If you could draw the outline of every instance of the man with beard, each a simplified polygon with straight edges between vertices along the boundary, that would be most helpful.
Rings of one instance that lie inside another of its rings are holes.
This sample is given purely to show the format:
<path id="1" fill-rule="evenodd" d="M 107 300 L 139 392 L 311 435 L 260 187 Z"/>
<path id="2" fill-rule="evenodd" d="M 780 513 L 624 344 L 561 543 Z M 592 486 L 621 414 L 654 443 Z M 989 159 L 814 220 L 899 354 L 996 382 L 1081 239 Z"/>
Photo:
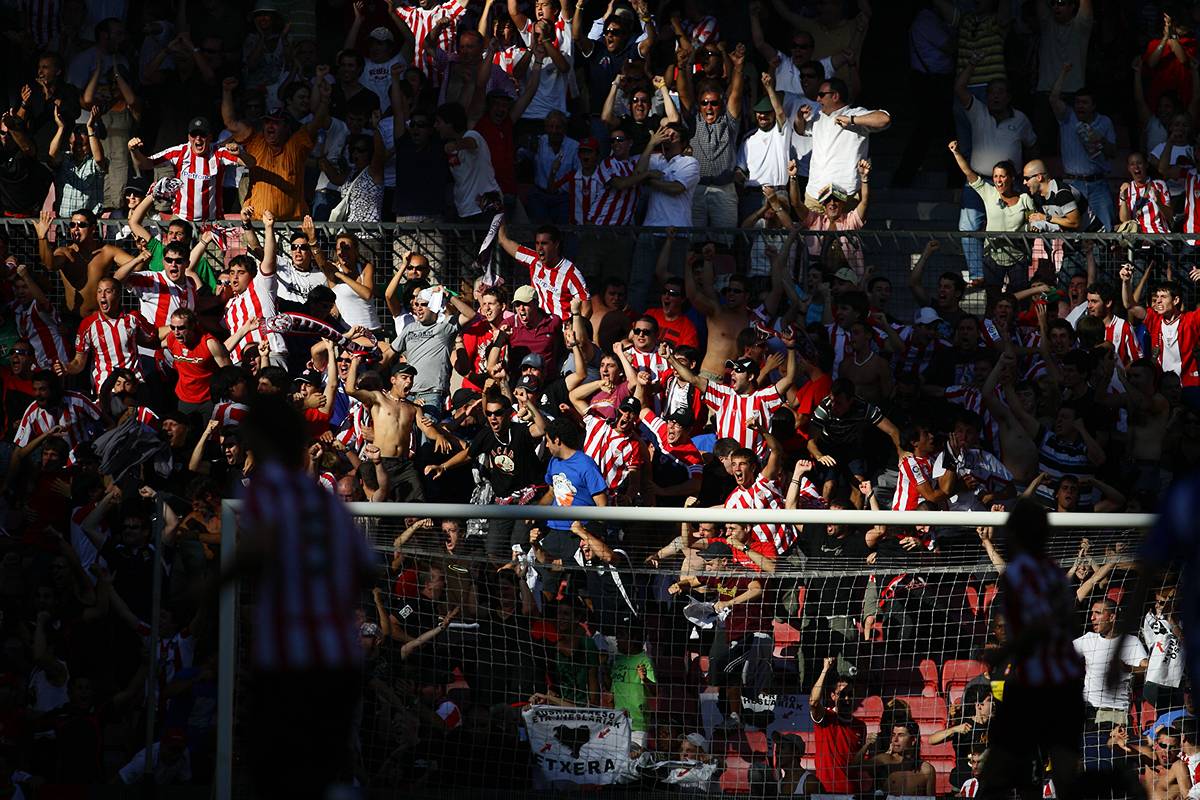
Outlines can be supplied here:
<path id="1" fill-rule="evenodd" d="M 544 467 L 537 453 L 538 440 L 545 434 L 546 420 L 533 402 L 523 402 L 523 410 L 532 424 L 513 424 L 512 408 L 505 397 L 493 392 L 484 397 L 484 412 L 487 424 L 474 438 L 467 449 L 461 450 L 444 462 L 427 466 L 424 473 L 435 481 L 448 470 L 470 463 L 478 463 L 482 456 L 482 475 L 491 486 L 494 498 L 498 501 L 519 496 L 527 490 L 541 483 Z M 493 518 L 488 521 L 486 552 L 491 559 L 506 560 L 528 542 L 528 527 L 524 521 Z"/>
<path id="2" fill-rule="evenodd" d="M 102 243 L 99 237 L 96 216 L 85 208 L 72 214 L 68 223 L 69 243 L 52 248 L 48 236 L 54 221 L 54 212 L 43 211 L 35 225 L 41 262 L 48 271 L 58 272 L 64 288 L 66 308 L 74 315 L 83 316 L 94 313 L 99 306 L 97 297 L 100 280 L 111 272 L 112 266 L 123 267 L 131 261 L 146 263 L 151 257 L 146 252 L 131 256 L 115 246 Z"/>
<path id="3" fill-rule="evenodd" d="M 96 393 L 115 369 L 123 367 L 130 369 L 139 380 L 144 380 L 139 359 L 138 345 L 157 346 L 157 332 L 138 311 L 121 311 L 120 284 L 116 279 L 106 277 L 99 280 L 96 291 L 98 310 L 84 319 L 80 326 L 76 346 L 76 355 L 68 363 L 55 362 L 53 369 L 59 375 L 81 373 L 87 364 L 89 356 L 93 356 L 92 381 Z"/>
<path id="4" fill-rule="evenodd" d="M 16 446 L 23 447 L 45 432 L 57 427 L 62 429 L 61 436 L 69 448 L 73 448 L 91 439 L 100 419 L 99 410 L 94 402 L 76 392 L 64 392 L 59 377 L 49 370 L 38 370 L 31 375 L 34 399 L 21 417 L 14 439 Z"/>
<path id="5" fill-rule="evenodd" d="M 152 173 L 157 165 L 166 163 L 173 169 L 174 175 L 182 184 L 174 199 L 172 213 L 186 220 L 209 220 L 222 218 L 221 197 L 225 168 L 239 164 L 250 166 L 253 162 L 246 164 L 236 146 L 213 147 L 211 125 L 205 117 L 196 117 L 190 121 L 187 131 L 188 142 L 165 149 L 147 157 L 143 151 L 143 141 L 139 138 L 130 139 L 128 145 L 132 158 L 142 172 Z"/>
<path id="6" fill-rule="evenodd" d="M 199 322 L 193 310 L 186 308 L 181 308 L 172 312 L 166 332 L 162 339 L 163 348 L 172 354 L 174 368 L 178 375 L 175 387 L 179 410 L 184 414 L 195 412 L 206 418 L 211 415 L 213 404 L 210 388 L 210 382 L 217 369 L 232 364 L 225 344 L 209 333 L 200 329 Z"/>

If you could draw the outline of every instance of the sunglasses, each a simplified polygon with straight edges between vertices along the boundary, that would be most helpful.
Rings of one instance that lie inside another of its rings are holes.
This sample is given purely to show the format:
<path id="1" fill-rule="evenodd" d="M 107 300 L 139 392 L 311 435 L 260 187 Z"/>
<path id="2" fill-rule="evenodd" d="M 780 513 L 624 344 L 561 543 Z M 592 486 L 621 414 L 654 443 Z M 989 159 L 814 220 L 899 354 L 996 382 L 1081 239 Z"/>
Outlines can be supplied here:
<path id="1" fill-rule="evenodd" d="M 335 363 L 351 363 L 352 359 L 348 357 L 338 357 L 335 361 Z"/>
<path id="2" fill-rule="evenodd" d="M 649 336 L 653 335 L 652 329 L 644 328 L 634 328 L 632 331 L 633 335 L 642 336 Z"/>
<path id="3" fill-rule="evenodd" d="M 835 94 L 835 91 L 820 91 L 817 95 L 818 98 L 821 98 Z"/>
<path id="4" fill-rule="evenodd" d="M 170 325 L 168 326 L 171 331 L 187 331 L 189 326 L 185 324 L 186 325 Z"/>
<path id="5" fill-rule="evenodd" d="M 227 280 L 218 280 L 218 282 L 217 282 L 219 286 L 227 286 L 225 287 L 231 286 L 231 281 Z"/>
<path id="6" fill-rule="evenodd" d="M 634 104 L 646 104 L 650 103 L 650 98 L 642 96 L 638 96 L 633 98 L 631 102 Z"/>
<path id="7" fill-rule="evenodd" d="M 663 294 L 668 296 L 677 297 L 682 296 L 684 293 L 676 289 L 668 289 L 664 290 Z"/>
<path id="8" fill-rule="evenodd" d="M 311 249 L 309 244 L 293 244 L 290 248 L 294 251 L 308 251 Z"/>
<path id="9" fill-rule="evenodd" d="M 1036 173 L 1029 175 L 1023 175 L 1022 177 L 1023 181 L 1027 181 L 1032 180 L 1039 177 L 1045 173 Z"/>
<path id="10" fill-rule="evenodd" d="M 188 263 L 188 259 L 180 257 L 164 257 L 163 259 L 164 263 L 179 264 L 184 264 Z"/>
<path id="11" fill-rule="evenodd" d="M 731 368 L 733 372 L 742 373 L 747 373 L 751 371 L 751 369 L 741 366 L 735 366 Z"/>
<path id="12" fill-rule="evenodd" d="M 718 107 L 722 104 L 720 100 L 702 100 L 700 104 L 703 107 Z"/>
<path id="13" fill-rule="evenodd" d="M 32 352 L 27 350 L 12 350 L 9 355 L 13 356 L 32 357 Z"/>
<path id="14" fill-rule="evenodd" d="M 415 308 L 426 308 L 429 306 L 428 302 L 413 302 L 412 305 Z"/>
<path id="15" fill-rule="evenodd" d="M 622 32 L 620 29 L 607 29 L 603 31 L 603 36 L 614 36 L 612 37 L 620 36 Z"/>
<path id="16" fill-rule="evenodd" d="M 67 226 L 70 229 L 86 229 L 89 227 L 89 223 L 86 222 L 70 221 Z"/>
<path id="17" fill-rule="evenodd" d="M 613 144 L 617 144 L 629 141 L 629 137 L 620 136 L 616 137 L 611 137 L 609 141 Z"/>
<path id="18" fill-rule="evenodd" d="M 485 410 L 485 416 L 490 417 L 503 417 L 506 415 L 506 411 L 503 409 L 499 410 Z"/>

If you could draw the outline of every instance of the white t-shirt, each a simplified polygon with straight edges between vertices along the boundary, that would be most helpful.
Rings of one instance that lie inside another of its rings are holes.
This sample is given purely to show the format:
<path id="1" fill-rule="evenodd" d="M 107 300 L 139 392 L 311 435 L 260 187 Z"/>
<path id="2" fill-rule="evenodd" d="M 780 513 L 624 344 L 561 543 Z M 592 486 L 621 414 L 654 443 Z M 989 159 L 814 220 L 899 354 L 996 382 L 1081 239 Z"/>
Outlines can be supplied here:
<path id="1" fill-rule="evenodd" d="M 749 136 L 744 139 L 739 149 L 738 165 L 747 172 L 746 187 L 775 186 L 786 186 L 789 179 L 787 168 L 793 131 L 791 123 L 786 121 L 782 128 L 777 124 L 765 131 L 757 129 Z"/>
<path id="2" fill-rule="evenodd" d="M 456 209 L 460 217 L 467 217 L 479 214 L 482 210 L 477 200 L 479 195 L 489 192 L 500 192 L 499 186 L 495 178 L 489 147 L 481 134 L 474 130 L 469 130 L 463 136 L 475 141 L 478 147 L 474 150 L 459 150 L 450 160 L 450 168 L 454 181 L 454 197 Z"/>
<path id="3" fill-rule="evenodd" d="M 868 109 L 857 107 L 845 107 L 828 115 L 822 112 L 812 126 L 812 150 L 807 193 L 815 197 L 825 186 L 830 185 L 849 194 L 857 192 L 859 185 L 858 162 L 868 157 L 868 138 L 870 134 L 866 129 L 856 125 L 845 128 L 838 126 L 835 121 L 837 116 L 856 117 L 871 113 Z"/>
<path id="4" fill-rule="evenodd" d="M 573 75 L 573 42 L 567 21 L 559 17 L 555 26 L 558 49 L 569 65 L 566 72 L 560 72 L 549 55 L 543 59 L 538 86 L 534 96 L 522 116 L 523 119 L 543 120 L 550 111 L 557 110 L 566 114 L 568 91 Z M 520 33 L 526 47 L 532 48 L 535 19 L 530 18 L 525 27 Z"/>
<path id="5" fill-rule="evenodd" d="M 1179 324 L 1181 317 L 1177 317 L 1172 323 L 1163 322 L 1161 327 L 1163 343 L 1161 361 L 1162 372 L 1173 372 L 1180 376 L 1182 372 L 1182 364 L 1179 343 Z"/>
<path id="6" fill-rule="evenodd" d="M 643 224 L 648 227 L 690 227 L 692 218 L 692 197 L 700 176 L 700 166 L 695 158 L 681 154 L 669 160 L 660 154 L 653 154 L 650 160 L 649 169 L 661 171 L 663 175 L 662 180 L 680 182 L 687 191 L 677 195 L 670 195 L 664 192 L 649 190 L 646 216 Z"/>
<path id="7" fill-rule="evenodd" d="M 326 285 L 327 280 L 324 274 L 313 264 L 311 270 L 306 272 L 298 270 L 290 257 L 279 252 L 276 257 L 277 295 L 279 299 L 297 303 L 305 303 L 311 290 L 317 286 Z"/>
<path id="8" fill-rule="evenodd" d="M 972 145 L 971 166 L 976 173 L 990 178 L 995 164 L 1006 159 L 1017 165 L 1023 164 L 1022 145 L 1029 147 L 1035 144 L 1037 139 L 1031 123 L 1025 114 L 1015 108 L 1007 119 L 998 122 L 988 110 L 985 102 L 972 98 L 971 106 L 965 111 L 971 126 Z"/>
<path id="9" fill-rule="evenodd" d="M 1194 153 L 1192 145 L 1172 145 L 1172 149 L 1169 163 L 1173 166 L 1179 163 L 1181 159 L 1194 164 Z M 1185 181 L 1181 179 L 1168 179 L 1166 182 L 1171 195 L 1179 195 L 1185 192 Z M 1152 149 L 1147 159 L 1149 163 L 1156 166 L 1166 144 L 1164 141 Z"/>
<path id="10" fill-rule="evenodd" d="M 1167 620 L 1149 611 L 1144 617 L 1141 630 L 1142 640 L 1149 652 L 1149 662 L 1145 680 L 1162 686 L 1179 687 L 1183 674 L 1183 644 L 1173 632 Z"/>
<path id="11" fill-rule="evenodd" d="M 1118 638 L 1105 638 L 1092 630 L 1073 641 L 1074 648 L 1085 660 L 1084 699 L 1089 705 L 1098 708 L 1127 710 L 1130 706 L 1131 673 L 1124 673 L 1115 691 L 1109 690 L 1106 684 L 1106 675 L 1109 663 L 1118 643 Z M 1147 659 L 1147 653 L 1139 640 L 1132 636 L 1125 635 L 1122 640 L 1120 658 L 1126 666 L 1135 667 Z"/>
<path id="12" fill-rule="evenodd" d="M 376 62 L 364 58 L 364 68 L 359 80 L 360 84 L 373 92 L 378 96 L 380 103 L 380 109 L 385 112 L 390 108 L 390 97 L 391 69 L 394 64 L 406 65 L 406 60 L 398 53 L 386 62 Z"/>

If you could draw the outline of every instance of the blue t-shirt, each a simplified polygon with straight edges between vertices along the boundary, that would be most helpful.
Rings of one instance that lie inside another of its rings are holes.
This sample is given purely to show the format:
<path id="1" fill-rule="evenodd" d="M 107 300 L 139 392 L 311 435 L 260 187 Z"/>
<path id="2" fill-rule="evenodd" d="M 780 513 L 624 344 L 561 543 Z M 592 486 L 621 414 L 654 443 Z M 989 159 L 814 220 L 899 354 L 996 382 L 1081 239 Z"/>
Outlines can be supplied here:
<path id="1" fill-rule="evenodd" d="M 553 490 L 555 506 L 563 507 L 574 506 L 596 506 L 592 496 L 606 492 L 607 486 L 605 479 L 596 464 L 583 451 L 577 451 L 569 458 L 564 460 L 556 458 L 550 460 L 546 473 L 546 482 Z M 549 520 L 546 526 L 560 530 L 569 530 L 572 520 Z"/>

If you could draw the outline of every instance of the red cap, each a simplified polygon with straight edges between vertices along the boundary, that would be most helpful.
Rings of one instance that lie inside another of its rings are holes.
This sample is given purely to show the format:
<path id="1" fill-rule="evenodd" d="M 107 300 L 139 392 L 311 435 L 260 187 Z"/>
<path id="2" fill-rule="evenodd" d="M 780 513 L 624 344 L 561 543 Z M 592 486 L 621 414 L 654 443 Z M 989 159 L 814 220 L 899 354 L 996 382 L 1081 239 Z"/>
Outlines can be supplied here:
<path id="1" fill-rule="evenodd" d="M 599 152 L 599 145 L 598 140 L 594 137 L 587 137 L 579 141 L 579 150 L 589 149 L 595 152 Z"/>

